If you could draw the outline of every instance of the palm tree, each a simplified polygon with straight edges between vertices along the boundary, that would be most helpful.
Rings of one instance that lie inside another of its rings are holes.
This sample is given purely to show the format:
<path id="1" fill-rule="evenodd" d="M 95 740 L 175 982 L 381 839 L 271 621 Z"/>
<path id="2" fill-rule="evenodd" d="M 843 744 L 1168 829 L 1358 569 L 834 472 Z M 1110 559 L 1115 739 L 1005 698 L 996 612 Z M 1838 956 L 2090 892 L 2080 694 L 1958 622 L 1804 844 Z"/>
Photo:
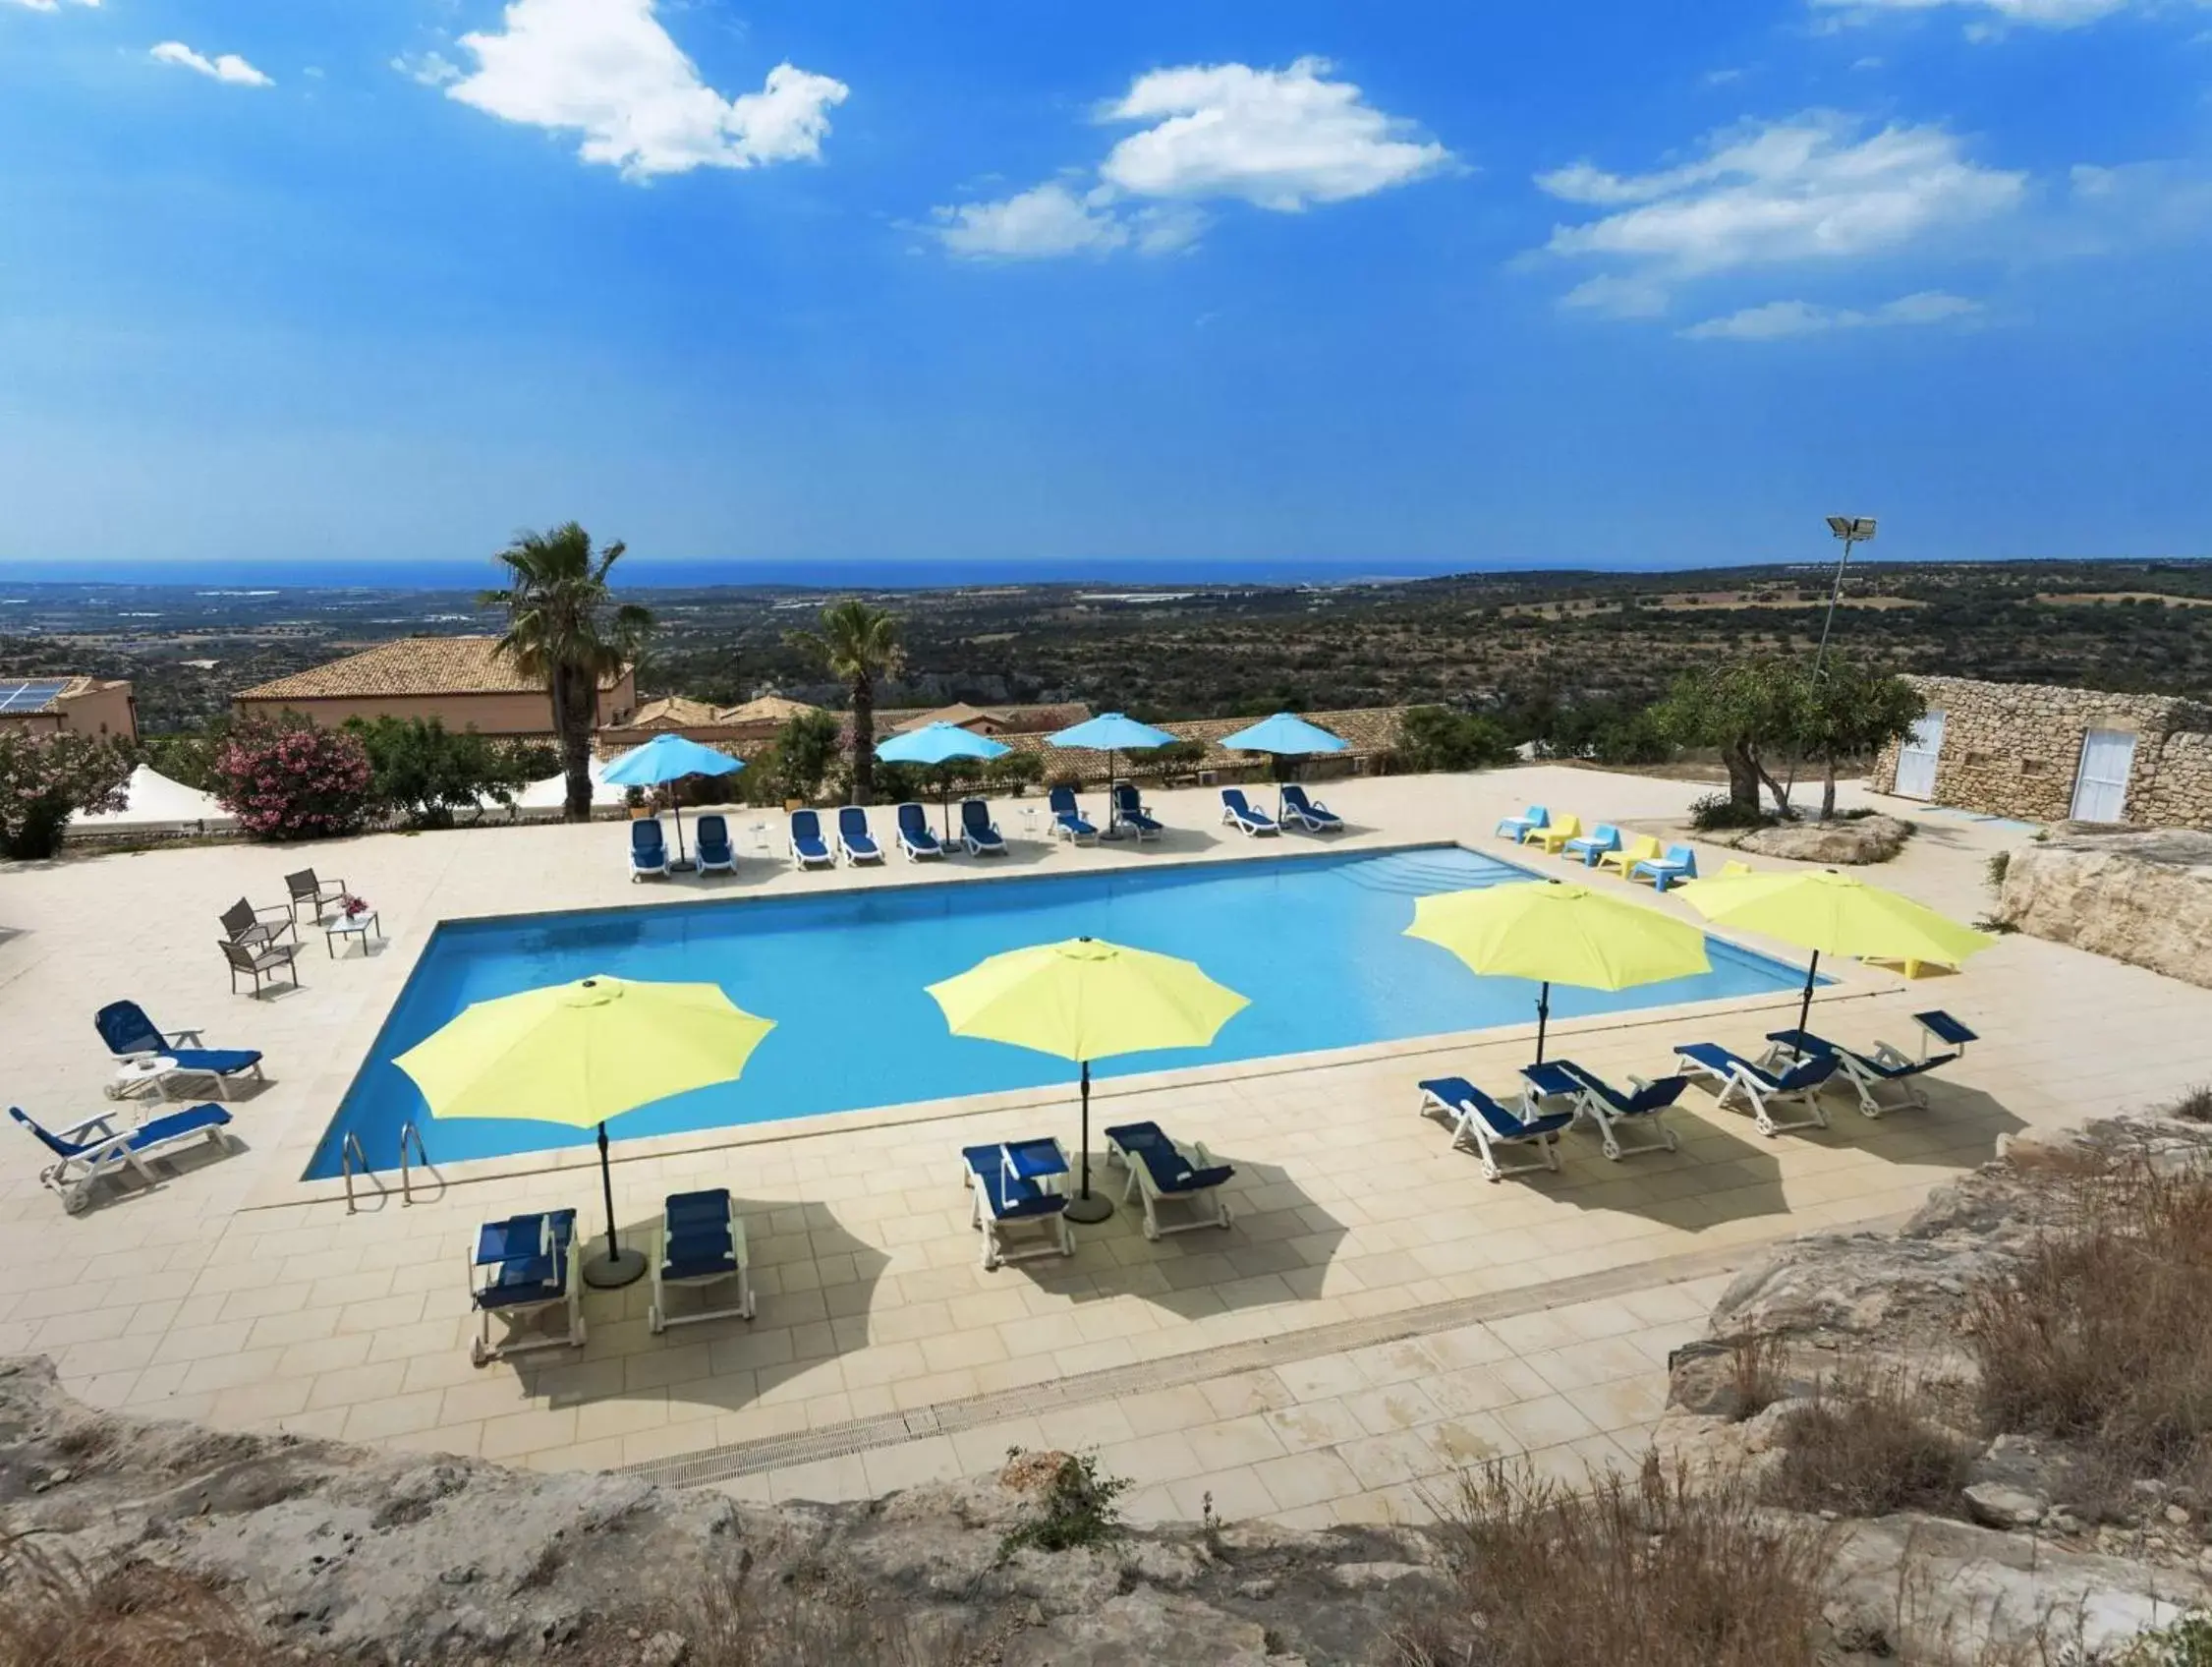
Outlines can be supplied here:
<path id="1" fill-rule="evenodd" d="M 570 822 L 590 820 L 593 793 L 589 768 L 592 735 L 598 718 L 599 683 L 632 661 L 654 621 L 643 605 L 614 604 L 607 583 L 607 572 L 627 547 L 619 540 L 596 551 L 588 532 L 572 520 L 543 533 L 522 531 L 496 558 L 507 571 L 508 587 L 482 593 L 479 605 L 505 609 L 509 622 L 496 651 L 511 658 L 524 675 L 544 680 L 549 694 L 556 738 L 567 780 L 565 815 Z"/>
<path id="2" fill-rule="evenodd" d="M 903 662 L 897 616 L 853 597 L 828 605 L 822 613 L 820 631 L 795 634 L 793 644 L 822 662 L 830 675 L 847 685 L 852 702 L 852 803 L 869 804 L 874 782 L 874 712 L 876 679 L 895 673 Z"/>

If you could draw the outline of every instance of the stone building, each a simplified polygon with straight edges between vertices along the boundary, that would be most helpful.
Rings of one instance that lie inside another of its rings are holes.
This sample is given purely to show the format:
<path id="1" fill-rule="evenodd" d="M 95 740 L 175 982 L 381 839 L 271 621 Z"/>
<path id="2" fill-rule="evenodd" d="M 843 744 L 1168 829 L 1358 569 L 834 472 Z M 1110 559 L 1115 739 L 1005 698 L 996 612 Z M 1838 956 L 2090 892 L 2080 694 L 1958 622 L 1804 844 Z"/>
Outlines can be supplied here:
<path id="1" fill-rule="evenodd" d="M 2212 708 L 2179 698 L 1925 676 L 1908 679 L 1926 696 L 1928 714 L 1907 740 L 1890 746 L 1876 762 L 1871 783 L 1876 790 L 1976 812 L 2041 822 L 2074 821 L 2212 829 Z"/>
<path id="2" fill-rule="evenodd" d="M 497 638 L 485 635 L 397 639 L 322 665 L 239 692 L 232 700 L 239 718 L 299 716 L 324 727 L 337 727 L 353 718 L 437 719 L 453 732 L 476 730 L 488 736 L 539 737 L 555 733 L 550 699 L 542 682 L 523 675 L 509 657 L 496 653 Z M 628 723 L 638 704 L 632 667 L 600 679 L 599 723 L 610 728 Z"/>

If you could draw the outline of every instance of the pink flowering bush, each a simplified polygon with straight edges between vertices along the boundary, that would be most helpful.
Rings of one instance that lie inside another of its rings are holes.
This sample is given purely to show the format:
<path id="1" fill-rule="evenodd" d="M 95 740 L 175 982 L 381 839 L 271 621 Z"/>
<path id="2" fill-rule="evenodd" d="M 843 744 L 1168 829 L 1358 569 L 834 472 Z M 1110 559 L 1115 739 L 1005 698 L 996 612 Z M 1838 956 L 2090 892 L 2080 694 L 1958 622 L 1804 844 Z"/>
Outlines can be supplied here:
<path id="1" fill-rule="evenodd" d="M 236 725 L 222 743 L 214 760 L 215 795 L 249 833 L 264 838 L 287 841 L 343 835 L 359 830 L 371 808 L 371 763 L 360 738 L 346 731 L 250 720 Z"/>
<path id="2" fill-rule="evenodd" d="M 64 732 L 48 736 L 0 728 L 0 857 L 36 860 L 53 856 L 71 815 L 81 812 L 111 812 L 125 808 L 124 786 L 132 768 L 128 754 L 112 740 Z"/>

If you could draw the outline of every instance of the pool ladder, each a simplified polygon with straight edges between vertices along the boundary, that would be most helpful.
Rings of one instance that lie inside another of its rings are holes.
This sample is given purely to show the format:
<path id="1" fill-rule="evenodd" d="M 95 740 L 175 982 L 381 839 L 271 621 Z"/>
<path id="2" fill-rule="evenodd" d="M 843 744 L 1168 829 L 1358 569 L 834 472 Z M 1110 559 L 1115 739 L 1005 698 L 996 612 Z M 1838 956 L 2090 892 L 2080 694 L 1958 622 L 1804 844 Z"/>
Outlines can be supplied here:
<path id="1" fill-rule="evenodd" d="M 411 1143 L 424 1168 L 428 1171 L 429 1166 L 425 1147 L 417 1125 L 412 1120 L 402 1124 L 399 1139 L 399 1150 L 402 1178 L 403 1205 L 412 1205 L 411 1175 L 409 1148 Z"/>
<path id="2" fill-rule="evenodd" d="M 353 1183 L 357 1162 L 363 1174 L 369 1173 L 365 1152 L 356 1134 L 349 1130 L 343 1137 L 341 1149 L 341 1164 L 346 1195 L 347 1211 L 350 1216 L 358 1211 Z"/>
<path id="3" fill-rule="evenodd" d="M 410 1146 L 424 1169 L 429 1170 L 426 1148 L 416 1122 L 410 1121 L 402 1124 L 399 1143 L 403 1205 L 412 1205 L 412 1168 Z M 358 1135 L 349 1130 L 343 1137 L 341 1148 L 341 1165 L 345 1187 L 348 1214 L 358 1213 L 354 1180 L 357 1171 L 364 1176 L 372 1174 Z"/>

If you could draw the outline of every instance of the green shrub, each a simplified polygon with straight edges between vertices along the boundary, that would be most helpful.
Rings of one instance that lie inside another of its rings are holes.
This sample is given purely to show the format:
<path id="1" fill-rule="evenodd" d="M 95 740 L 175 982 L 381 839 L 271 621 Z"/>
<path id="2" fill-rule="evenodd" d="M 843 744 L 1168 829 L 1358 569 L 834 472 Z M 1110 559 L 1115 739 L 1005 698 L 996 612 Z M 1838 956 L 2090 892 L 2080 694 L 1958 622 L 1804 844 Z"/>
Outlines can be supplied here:
<path id="1" fill-rule="evenodd" d="M 1049 1552 L 1102 1544 L 1120 1536 L 1123 1531 L 1115 1502 L 1130 1484 L 1126 1479 L 1100 1474 L 1096 1455 L 1065 1456 L 1046 1486 L 1037 1516 L 1005 1533 L 1000 1545 L 1001 1559 L 1024 1546 Z M 1020 1448 L 1008 1449 L 1009 1462 L 1021 1456 Z"/>
<path id="2" fill-rule="evenodd" d="M 1499 766 L 1510 761 L 1515 753 L 1503 728 L 1488 718 L 1435 706 L 1413 707 L 1401 715 L 1394 752 L 1400 767 L 1412 773 L 1458 772 Z"/>
<path id="3" fill-rule="evenodd" d="M 1755 829 L 1776 826 L 1776 819 L 1759 810 L 1756 805 L 1746 808 L 1724 791 L 1699 797 L 1689 808 L 1690 826 L 1701 832 Z"/>

